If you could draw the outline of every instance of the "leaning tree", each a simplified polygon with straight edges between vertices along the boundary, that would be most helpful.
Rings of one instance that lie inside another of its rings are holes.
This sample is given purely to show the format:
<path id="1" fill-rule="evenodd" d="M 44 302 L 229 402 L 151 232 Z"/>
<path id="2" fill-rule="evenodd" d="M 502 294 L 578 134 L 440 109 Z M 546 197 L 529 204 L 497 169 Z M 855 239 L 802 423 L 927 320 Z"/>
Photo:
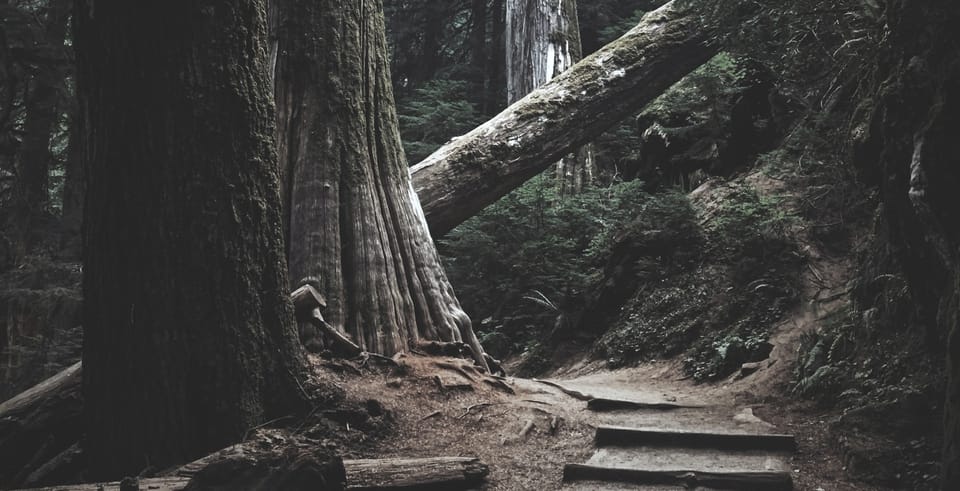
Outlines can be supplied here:
<path id="1" fill-rule="evenodd" d="M 392 90 L 381 1 L 341 0 L 302 1 L 276 0 L 277 65 L 275 74 L 280 171 L 284 182 L 283 196 L 288 212 L 288 256 L 292 278 L 317 277 L 329 304 L 325 317 L 331 325 L 351 335 L 363 350 L 389 355 L 406 350 L 424 340 L 467 342 L 477 363 L 486 368 L 482 350 L 444 272 L 417 197 L 412 187 L 400 139 Z"/>
<path id="2" fill-rule="evenodd" d="M 83 393 L 87 436 L 84 446 L 94 478 L 128 475 L 181 462 L 234 442 L 266 418 L 302 407 L 305 398 L 299 380 L 304 360 L 295 333 L 283 252 L 270 81 L 267 68 L 266 0 L 216 0 L 144 2 L 121 0 L 76 0 L 75 18 L 81 147 L 87 192 L 84 226 L 84 304 Z"/>
<path id="3" fill-rule="evenodd" d="M 585 144 L 640 109 L 686 75 L 713 57 L 719 50 L 723 30 L 716 21 L 717 13 L 710 11 L 718 2 L 672 0 L 656 10 L 647 13 L 633 29 L 527 95 L 481 126 L 443 146 L 411 169 L 413 182 L 433 234 L 442 235 L 545 169 L 578 146 Z"/>

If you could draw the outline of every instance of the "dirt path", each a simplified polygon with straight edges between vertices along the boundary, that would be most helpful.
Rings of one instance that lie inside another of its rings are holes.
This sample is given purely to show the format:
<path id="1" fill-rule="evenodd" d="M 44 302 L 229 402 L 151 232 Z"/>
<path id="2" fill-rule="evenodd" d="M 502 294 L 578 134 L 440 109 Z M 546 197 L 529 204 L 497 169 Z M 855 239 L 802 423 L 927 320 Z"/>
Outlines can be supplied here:
<path id="1" fill-rule="evenodd" d="M 607 370 L 602 363 L 585 358 L 571 361 L 548 377 L 568 391 L 533 380 L 514 378 L 505 380 L 516 394 L 509 394 L 479 383 L 469 390 L 443 389 L 468 382 L 457 372 L 437 368 L 432 359 L 409 356 L 402 378 L 388 373 L 373 377 L 342 376 L 343 385 L 351 397 L 377 399 L 392 411 L 398 429 L 361 457 L 477 456 L 492 467 L 485 490 L 556 490 L 681 489 L 667 486 L 639 487 L 634 485 L 563 481 L 564 466 L 571 463 L 656 470 L 682 470 L 784 472 L 792 478 L 794 490 L 884 490 L 849 482 L 843 476 L 843 466 L 827 435 L 827 421 L 833 416 L 788 396 L 801 335 L 816 330 L 826 316 L 843 306 L 850 265 L 844 258 L 834 258 L 815 247 L 802 226 L 793 232 L 807 260 L 799 303 L 771 333 L 772 351 L 769 358 L 746 372 L 713 384 L 696 384 L 683 377 L 680 361 L 660 361 L 618 370 Z M 655 429 L 663 431 L 784 434 L 796 436 L 797 452 L 745 448 L 724 450 L 655 445 L 595 446 L 596 429 L 608 426 Z M 666 411 L 658 409 L 591 411 L 584 399 L 590 396 L 687 407 Z M 785 195 L 784 183 L 757 173 L 746 178 L 760 193 L 785 198 L 783 206 L 796 207 L 796 196 Z M 698 198 L 706 208 L 711 198 L 709 190 Z"/>
<path id="2" fill-rule="evenodd" d="M 808 413 L 789 413 L 775 397 L 762 402 L 740 391 L 766 385 L 746 378 L 713 385 L 696 385 L 680 378 L 676 362 L 658 362 L 612 372 L 584 363 L 552 379 L 568 390 L 587 396 L 609 397 L 647 403 L 668 403 L 686 407 L 670 410 L 623 410 L 596 412 L 588 409 L 588 403 L 554 386 L 530 379 L 507 379 L 514 395 L 478 383 L 473 390 L 441 389 L 434 377 L 440 376 L 444 385 L 450 386 L 462 376 L 449 370 L 435 368 L 434 358 L 406 357 L 407 374 L 399 378 L 390 373 L 361 377 L 346 375 L 342 384 L 352 397 L 377 399 L 393 412 L 397 429 L 373 448 L 347 457 L 392 457 L 475 456 L 492 467 L 485 490 L 559 490 L 682 489 L 590 482 L 563 483 L 565 464 L 575 463 L 663 470 L 680 470 L 788 472 L 798 490 L 834 490 L 877 489 L 843 482 L 842 465 L 820 439 L 809 440 L 805 432 L 798 440 L 798 453 L 744 449 L 734 451 L 640 445 L 629 451 L 617 446 L 595 447 L 597 428 L 612 426 L 707 433 L 793 433 L 807 424 Z M 770 413 L 782 415 L 777 426 L 757 416 Z M 757 372 L 758 380 L 777 377 Z"/>

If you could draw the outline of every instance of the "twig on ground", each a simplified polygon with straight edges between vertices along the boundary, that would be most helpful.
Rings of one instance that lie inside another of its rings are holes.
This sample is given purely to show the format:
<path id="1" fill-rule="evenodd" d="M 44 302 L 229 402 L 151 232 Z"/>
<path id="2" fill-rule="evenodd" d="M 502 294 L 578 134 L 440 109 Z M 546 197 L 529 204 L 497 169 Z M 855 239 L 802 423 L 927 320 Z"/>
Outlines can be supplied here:
<path id="1" fill-rule="evenodd" d="M 428 419 L 438 416 L 442 414 L 442 412 L 443 411 L 437 410 L 425 416 L 419 420 L 418 421 L 418 422 L 422 422 Z"/>
<path id="2" fill-rule="evenodd" d="M 533 420 L 527 420 L 524 426 L 521 430 L 518 437 L 522 438 L 526 437 L 532 430 L 535 426 Z"/>

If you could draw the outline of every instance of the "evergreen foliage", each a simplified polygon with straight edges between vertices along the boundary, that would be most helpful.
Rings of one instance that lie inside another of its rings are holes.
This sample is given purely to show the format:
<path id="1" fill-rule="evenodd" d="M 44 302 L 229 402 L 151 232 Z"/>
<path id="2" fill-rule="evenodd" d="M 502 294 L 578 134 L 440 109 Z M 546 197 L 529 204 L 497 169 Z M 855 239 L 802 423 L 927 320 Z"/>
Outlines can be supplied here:
<path id="1" fill-rule="evenodd" d="M 398 104 L 398 115 L 404 147 L 409 163 L 414 164 L 422 160 L 453 137 L 465 134 L 483 122 L 484 118 L 470 102 L 465 99 L 468 88 L 464 81 L 435 79 L 426 83 Z"/>
<path id="2" fill-rule="evenodd" d="M 558 315 L 572 312 L 581 295 L 596 278 L 608 255 L 615 234 L 653 197 L 644 191 L 640 182 L 619 182 L 606 187 L 589 187 L 580 194 L 560 199 L 550 176 L 540 175 L 452 231 L 439 244 L 448 273 L 466 310 L 475 320 L 493 316 L 495 326 L 488 322 L 481 326 L 480 336 L 501 337 L 489 346 L 499 356 L 524 350 L 542 339 L 545 331 L 554 327 Z"/>

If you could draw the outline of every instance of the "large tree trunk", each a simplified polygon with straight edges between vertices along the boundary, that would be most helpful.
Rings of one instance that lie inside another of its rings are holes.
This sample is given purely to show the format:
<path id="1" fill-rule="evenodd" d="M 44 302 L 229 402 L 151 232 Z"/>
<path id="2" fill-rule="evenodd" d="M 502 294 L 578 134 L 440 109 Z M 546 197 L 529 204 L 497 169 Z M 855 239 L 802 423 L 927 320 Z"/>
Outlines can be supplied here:
<path id="1" fill-rule="evenodd" d="M 388 355 L 407 350 L 422 340 L 462 341 L 468 343 L 481 366 L 486 366 L 468 317 L 462 310 L 445 275 L 411 184 L 401 145 L 390 79 L 381 1 L 310 1 L 280 0 L 279 40 L 281 57 L 278 63 L 276 97 L 279 117 L 281 167 L 290 179 L 289 258 L 292 278 L 319 277 L 320 289 L 330 304 L 323 315 L 332 326 L 350 334 L 362 349 Z"/>
<path id="2" fill-rule="evenodd" d="M 507 87 L 508 103 L 513 103 L 568 69 L 582 58 L 582 53 L 576 0 L 561 0 L 557 2 L 542 0 L 508 0 L 506 21 L 507 51 Z M 593 153 L 589 144 L 581 148 L 575 149 L 556 163 L 555 181 L 559 196 L 579 193 L 585 183 L 589 183 L 593 177 Z"/>
<path id="3" fill-rule="evenodd" d="M 573 149 L 586 143 L 640 108 L 718 52 L 716 29 L 701 24 L 693 2 L 679 3 L 675 0 L 646 15 L 638 26 L 619 39 L 600 50 L 514 104 L 488 122 L 443 147 L 411 169 L 414 184 L 434 236 L 441 235 L 543 170 Z"/>
<path id="4" fill-rule="evenodd" d="M 83 388 L 86 429 L 85 451 L 89 457 L 93 479 L 129 475 L 186 461 L 239 440 L 247 430 L 267 418 L 301 409 L 306 397 L 299 383 L 305 365 L 294 327 L 282 245 L 276 157 L 272 138 L 274 114 L 266 60 L 266 0 L 213 0 L 141 3 L 122 0 L 77 0 L 76 39 L 83 167 L 88 188 L 84 221 L 84 363 Z"/>
<path id="5" fill-rule="evenodd" d="M 892 0 L 886 3 L 883 25 L 887 26 L 884 45 L 876 60 L 877 93 L 861 109 L 869 110 L 869 119 L 852 132 L 858 139 L 854 154 L 861 180 L 877 185 L 882 206 L 878 211 L 884 226 L 878 227 L 879 239 L 903 267 L 903 273 L 910 290 L 916 325 L 927 328 L 926 337 L 934 351 L 946 344 L 947 372 L 941 490 L 960 490 L 960 222 L 956 219 L 960 204 L 960 144 L 956 129 L 960 124 L 960 54 L 956 49 L 960 36 L 956 28 L 960 20 L 960 4 L 952 0 Z"/>

